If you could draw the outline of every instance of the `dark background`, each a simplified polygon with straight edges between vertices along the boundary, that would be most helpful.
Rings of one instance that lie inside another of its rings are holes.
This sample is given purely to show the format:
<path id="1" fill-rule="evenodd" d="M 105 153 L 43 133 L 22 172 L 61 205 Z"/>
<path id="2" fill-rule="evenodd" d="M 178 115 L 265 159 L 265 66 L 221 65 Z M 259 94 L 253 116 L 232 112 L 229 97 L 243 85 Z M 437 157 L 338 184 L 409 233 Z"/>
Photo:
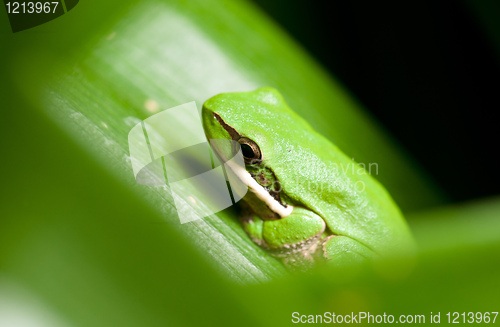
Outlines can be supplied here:
<path id="1" fill-rule="evenodd" d="M 499 193 L 500 176 L 499 163 L 499 121 L 494 117 L 500 106 L 500 69 L 498 57 L 492 44 L 467 3 L 459 1 L 422 0 L 417 2 L 360 0 L 352 1 L 339 0 L 324 2 L 277 0 L 253 0 L 271 16 L 342 82 L 350 91 L 415 158 L 452 197 L 456 201 L 483 197 Z"/>

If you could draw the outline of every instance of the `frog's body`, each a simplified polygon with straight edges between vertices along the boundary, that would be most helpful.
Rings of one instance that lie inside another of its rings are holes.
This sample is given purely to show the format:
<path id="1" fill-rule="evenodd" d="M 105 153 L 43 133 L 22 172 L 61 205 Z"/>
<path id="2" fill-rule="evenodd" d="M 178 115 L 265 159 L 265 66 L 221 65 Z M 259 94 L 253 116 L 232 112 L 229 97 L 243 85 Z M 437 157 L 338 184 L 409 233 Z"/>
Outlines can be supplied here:
<path id="1" fill-rule="evenodd" d="M 331 142 L 313 130 L 309 124 L 289 108 L 280 94 L 272 88 L 262 88 L 252 92 L 230 93 L 217 95 L 206 101 L 202 110 L 204 128 L 208 139 L 230 139 L 240 142 L 245 159 L 247 172 L 257 183 L 248 183 L 250 191 L 244 198 L 242 220 L 243 226 L 254 242 L 267 249 L 273 255 L 284 258 L 290 262 L 298 259 L 302 263 L 321 258 L 339 263 L 368 259 L 380 256 L 405 255 L 413 251 L 413 241 L 406 223 L 399 210 L 385 189 L 362 168 L 345 155 Z"/>

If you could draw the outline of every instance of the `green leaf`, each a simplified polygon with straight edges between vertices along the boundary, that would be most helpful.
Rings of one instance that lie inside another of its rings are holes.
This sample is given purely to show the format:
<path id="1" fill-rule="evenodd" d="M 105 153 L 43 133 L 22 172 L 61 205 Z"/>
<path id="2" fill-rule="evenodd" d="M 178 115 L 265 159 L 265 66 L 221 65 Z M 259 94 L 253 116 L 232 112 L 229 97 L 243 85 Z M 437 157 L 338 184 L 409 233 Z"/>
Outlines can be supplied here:
<path id="1" fill-rule="evenodd" d="M 441 201 L 440 195 L 404 155 L 333 79 L 323 72 L 300 48 L 249 4 L 242 2 L 226 3 L 202 1 L 179 4 L 169 2 L 150 1 L 133 3 L 123 8 L 123 13 L 108 21 L 85 42 L 75 46 L 76 52 L 62 56 L 42 50 L 36 60 L 26 60 L 34 50 L 30 47 L 16 54 L 12 64 L 16 72 L 12 79 L 26 97 L 47 114 L 85 150 L 138 197 L 144 199 L 153 210 L 169 223 L 176 222 L 176 210 L 168 188 L 140 186 L 134 179 L 128 148 L 128 133 L 135 124 L 161 110 L 194 100 L 199 107 L 206 99 L 220 92 L 248 90 L 268 85 L 278 88 L 290 104 L 318 130 L 322 132 L 358 161 L 376 162 L 380 170 L 378 178 L 387 185 L 403 207 L 413 208 Z M 236 221 L 234 211 L 228 210 L 188 224 L 172 226 L 204 251 L 217 268 L 239 281 L 262 281 L 286 274 L 282 265 L 251 242 Z M 71 36 L 82 22 L 61 22 L 60 26 Z M 54 62 L 61 59 L 47 71 L 42 62 Z M 56 42 L 54 49 L 62 47 Z"/>

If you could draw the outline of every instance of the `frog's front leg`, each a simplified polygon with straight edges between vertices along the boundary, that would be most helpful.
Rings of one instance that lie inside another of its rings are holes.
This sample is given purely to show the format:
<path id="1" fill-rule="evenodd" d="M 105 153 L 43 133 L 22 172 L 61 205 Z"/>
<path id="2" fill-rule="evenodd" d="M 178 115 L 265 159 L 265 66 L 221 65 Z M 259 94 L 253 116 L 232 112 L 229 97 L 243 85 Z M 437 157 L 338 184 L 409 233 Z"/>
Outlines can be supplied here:
<path id="1" fill-rule="evenodd" d="M 289 216 L 280 219 L 272 220 L 263 220 L 250 211 L 246 212 L 241 219 L 244 228 L 253 241 L 270 252 L 270 254 L 283 260 L 284 264 L 292 268 L 305 267 L 312 265 L 314 262 L 314 254 L 321 239 L 325 231 L 326 225 L 323 219 L 311 211 L 299 207 L 295 207 Z"/>

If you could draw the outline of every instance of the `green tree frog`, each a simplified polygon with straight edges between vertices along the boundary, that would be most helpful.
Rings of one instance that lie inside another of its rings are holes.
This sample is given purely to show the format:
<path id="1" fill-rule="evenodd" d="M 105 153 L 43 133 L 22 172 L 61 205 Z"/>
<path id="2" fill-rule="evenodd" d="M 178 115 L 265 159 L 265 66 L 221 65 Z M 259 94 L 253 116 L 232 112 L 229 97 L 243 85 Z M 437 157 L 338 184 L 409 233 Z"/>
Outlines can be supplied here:
<path id="1" fill-rule="evenodd" d="M 320 261 L 331 262 L 337 265 L 374 259 L 378 257 L 405 256 L 413 252 L 414 244 L 410 231 L 400 211 L 383 186 L 368 174 L 366 170 L 344 154 L 331 142 L 317 132 L 288 106 L 280 93 L 275 89 L 267 87 L 248 92 L 218 94 L 206 101 L 202 109 L 202 120 L 207 139 L 229 139 L 239 142 L 245 162 L 245 169 L 237 175 L 250 188 L 241 202 L 242 211 L 240 220 L 244 229 L 253 241 L 276 257 L 283 258 L 286 265 L 300 267 Z"/>

